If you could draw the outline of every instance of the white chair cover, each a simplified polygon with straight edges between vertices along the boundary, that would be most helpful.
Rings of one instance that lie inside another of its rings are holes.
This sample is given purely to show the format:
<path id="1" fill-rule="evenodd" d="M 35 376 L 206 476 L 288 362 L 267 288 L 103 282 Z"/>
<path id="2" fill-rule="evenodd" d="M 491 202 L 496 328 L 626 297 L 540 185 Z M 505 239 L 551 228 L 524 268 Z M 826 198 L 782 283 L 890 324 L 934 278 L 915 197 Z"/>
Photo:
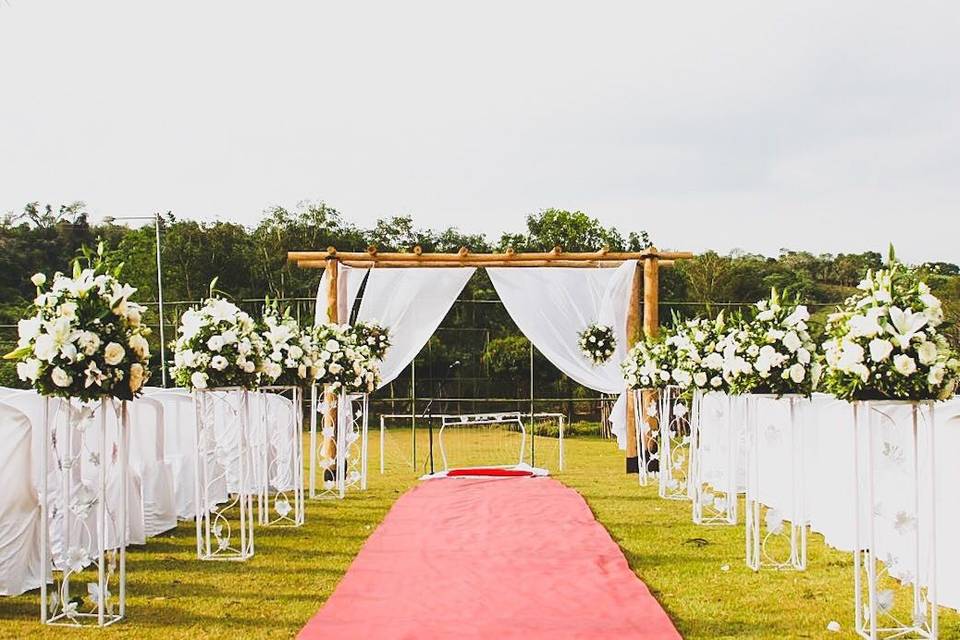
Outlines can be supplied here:
<path id="1" fill-rule="evenodd" d="M 40 505 L 33 485 L 31 451 L 32 426 L 29 416 L 10 405 L 0 401 L 0 485 L 3 489 L 0 493 L 0 595 L 17 595 L 31 589 L 38 588 L 44 578 L 40 560 Z"/>
<path id="2" fill-rule="evenodd" d="M 130 466 L 141 476 L 143 493 L 144 533 L 148 538 L 177 527 L 177 515 L 172 467 L 165 461 L 165 433 L 164 410 L 162 403 L 149 397 L 140 397 L 130 404 L 131 433 L 130 438 Z"/>
<path id="3" fill-rule="evenodd" d="M 701 425 L 698 452 L 701 468 L 701 480 L 720 490 L 725 490 L 729 486 L 730 448 L 732 442 L 735 449 L 733 453 L 736 477 L 736 488 L 739 493 L 746 490 L 746 401 L 744 397 L 731 397 L 719 392 L 710 392 L 702 395 L 700 410 Z M 727 416 L 730 405 L 733 410 L 733 419 L 729 421 Z"/>

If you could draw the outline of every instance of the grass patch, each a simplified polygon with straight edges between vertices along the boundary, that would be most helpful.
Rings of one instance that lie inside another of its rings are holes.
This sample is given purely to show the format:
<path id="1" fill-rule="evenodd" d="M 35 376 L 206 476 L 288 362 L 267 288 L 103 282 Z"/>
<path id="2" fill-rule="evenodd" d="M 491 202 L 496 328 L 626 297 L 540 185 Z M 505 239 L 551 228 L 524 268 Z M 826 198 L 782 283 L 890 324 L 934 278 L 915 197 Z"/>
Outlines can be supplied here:
<path id="1" fill-rule="evenodd" d="M 168 534 L 150 539 L 145 547 L 132 548 L 128 556 L 128 620 L 103 631 L 62 630 L 38 625 L 38 592 L 0 599 L 0 638 L 114 638 L 163 639 L 219 637 L 254 638 L 289 638 L 295 634 L 331 593 L 364 542 L 400 494 L 416 483 L 414 471 L 401 459 L 409 443 L 409 431 L 391 431 L 387 448 L 389 473 L 380 476 L 376 435 L 371 432 L 370 489 L 340 502 L 308 502 L 307 525 L 298 529 L 256 529 L 256 556 L 248 563 L 202 562 L 195 559 L 194 525 L 189 521 Z M 690 520 L 690 504 L 658 499 L 655 487 L 638 488 L 636 477 L 623 474 L 623 455 L 608 441 L 583 437 L 566 441 L 567 469 L 556 477 L 581 493 L 621 547 L 633 568 L 666 608 L 685 638 L 852 638 L 852 555 L 828 549 L 817 534 L 810 538 L 810 569 L 805 573 L 767 571 L 755 574 L 744 566 L 743 527 L 695 527 Z M 951 612 L 941 615 L 941 638 L 960 637 L 960 618 Z M 825 631 L 830 620 L 838 620 L 845 630 L 837 635 Z M 548 456 L 549 442 L 538 449 Z"/>

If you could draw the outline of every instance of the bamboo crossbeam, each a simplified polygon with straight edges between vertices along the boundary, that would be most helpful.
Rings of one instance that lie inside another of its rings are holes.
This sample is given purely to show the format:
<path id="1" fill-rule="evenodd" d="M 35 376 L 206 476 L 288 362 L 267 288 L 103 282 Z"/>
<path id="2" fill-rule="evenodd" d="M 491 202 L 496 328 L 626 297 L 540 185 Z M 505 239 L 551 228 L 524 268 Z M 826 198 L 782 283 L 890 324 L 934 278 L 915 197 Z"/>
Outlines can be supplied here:
<path id="1" fill-rule="evenodd" d="M 472 267 L 513 267 L 518 268 L 529 267 L 615 268 L 620 266 L 623 262 L 615 261 L 576 261 L 562 260 L 540 261 L 527 260 L 522 261 L 480 262 L 471 261 L 426 263 L 395 261 L 344 260 L 338 260 L 339 263 L 349 267 L 360 268 L 445 268 Z M 322 269 L 327 266 L 327 260 L 301 260 L 296 263 L 300 268 L 317 268 Z M 660 267 L 668 267 L 674 264 L 675 260 L 658 260 Z"/>
<path id="2" fill-rule="evenodd" d="M 288 251 L 288 260 L 300 263 L 303 266 L 315 266 L 309 263 L 324 261 L 331 258 L 336 258 L 342 261 L 359 261 L 379 263 L 409 263 L 424 266 L 439 263 L 469 264 L 490 263 L 502 263 L 502 265 L 531 261 L 552 263 L 558 261 L 570 262 L 593 261 L 616 262 L 654 257 L 669 260 L 692 258 L 694 254 L 690 252 L 660 251 L 653 249 L 636 252 L 611 252 L 603 250 L 592 252 L 565 252 L 557 248 L 549 252 L 527 253 L 508 252 L 492 253 L 472 253 L 464 247 L 458 253 L 424 253 L 417 247 L 411 252 L 391 252 L 381 253 L 372 247 L 365 252 L 340 252 L 331 247 L 324 251 Z"/>

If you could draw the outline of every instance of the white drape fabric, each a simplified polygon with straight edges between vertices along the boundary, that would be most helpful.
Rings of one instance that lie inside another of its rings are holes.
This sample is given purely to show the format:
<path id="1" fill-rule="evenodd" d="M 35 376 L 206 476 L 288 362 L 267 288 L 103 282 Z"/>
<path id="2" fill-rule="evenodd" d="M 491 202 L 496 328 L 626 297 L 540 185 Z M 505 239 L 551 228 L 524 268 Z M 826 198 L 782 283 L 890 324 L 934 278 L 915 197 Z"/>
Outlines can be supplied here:
<path id="1" fill-rule="evenodd" d="M 610 419 L 620 449 L 626 449 L 626 391 L 619 365 L 627 355 L 627 338 L 626 325 L 633 276 L 637 266 L 637 261 L 627 261 L 617 268 L 600 268 L 596 269 L 551 267 L 509 268 L 488 268 L 487 271 L 500 298 L 510 315 L 521 331 L 548 360 L 573 380 L 593 390 L 619 396 Z M 595 367 L 579 349 L 577 334 L 593 322 L 613 327 L 617 343 L 616 351 L 608 363 Z"/>
<path id="2" fill-rule="evenodd" d="M 358 321 L 376 322 L 389 330 L 392 344 L 381 364 L 381 388 L 395 379 L 420 351 L 435 331 L 474 272 L 474 268 L 455 268 L 429 269 L 371 269 L 357 316 Z"/>
<path id="3" fill-rule="evenodd" d="M 352 268 L 341 263 L 338 267 L 338 323 L 347 323 L 365 277 L 369 269 Z M 329 271 L 325 270 L 322 276 L 318 289 L 316 301 L 315 324 L 327 323 L 327 299 L 329 287 Z"/>
<path id="4" fill-rule="evenodd" d="M 3 436 L 0 440 L 0 486 L 4 487 L 0 501 L 0 595 L 17 595 L 25 591 L 39 587 L 44 575 L 40 561 L 40 506 L 32 478 L 31 442 L 32 430 L 30 417 L 9 404 L 0 402 L 0 424 Z"/>

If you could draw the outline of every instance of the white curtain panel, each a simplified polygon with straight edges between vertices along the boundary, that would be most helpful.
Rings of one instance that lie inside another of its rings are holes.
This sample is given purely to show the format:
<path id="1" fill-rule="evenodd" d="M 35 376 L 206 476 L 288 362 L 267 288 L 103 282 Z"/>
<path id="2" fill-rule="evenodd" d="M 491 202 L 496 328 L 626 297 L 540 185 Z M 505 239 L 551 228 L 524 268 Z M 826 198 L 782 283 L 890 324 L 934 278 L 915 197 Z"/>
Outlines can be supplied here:
<path id="1" fill-rule="evenodd" d="M 624 382 L 619 366 L 627 354 L 627 339 L 626 324 L 634 272 L 637 267 L 637 261 L 627 261 L 617 268 L 501 267 L 486 269 L 508 312 L 523 333 L 545 357 L 566 375 L 592 390 L 619 396 L 611 416 L 612 430 L 621 449 L 626 449 L 626 399 Z M 607 363 L 596 367 L 579 349 L 577 334 L 593 322 L 613 327 L 617 343 L 616 352 Z"/>
<path id="2" fill-rule="evenodd" d="M 369 269 L 361 268 L 352 268 L 341 263 L 338 267 L 338 322 L 343 323 L 349 322 L 349 316 L 355 302 L 364 279 Z M 329 271 L 324 270 L 318 290 L 316 301 L 315 324 L 327 323 L 327 297 L 329 286 Z"/>
<path id="3" fill-rule="evenodd" d="M 369 274 L 357 317 L 358 321 L 375 322 L 389 329 L 392 344 L 381 364 L 381 388 L 395 379 L 420 351 L 435 331 L 474 272 L 476 268 L 447 268 L 371 269 Z"/>

